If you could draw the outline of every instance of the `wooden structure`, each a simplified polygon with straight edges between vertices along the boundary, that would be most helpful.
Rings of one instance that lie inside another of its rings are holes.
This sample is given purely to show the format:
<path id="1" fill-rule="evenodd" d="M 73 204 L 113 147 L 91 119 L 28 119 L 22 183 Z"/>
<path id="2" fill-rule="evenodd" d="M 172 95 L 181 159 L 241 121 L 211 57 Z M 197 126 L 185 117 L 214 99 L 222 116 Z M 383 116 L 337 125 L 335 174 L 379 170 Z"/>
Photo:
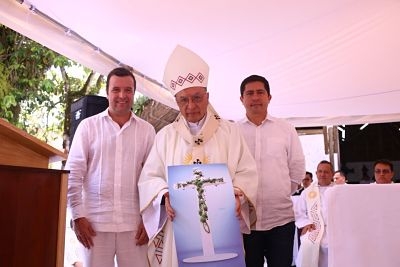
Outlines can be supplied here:
<path id="1" fill-rule="evenodd" d="M 3 120 L 0 119 L 0 231 L 0 266 L 63 267 L 66 208 L 67 171 L 48 169 L 49 163 L 66 159 L 65 154 Z"/>
<path id="2" fill-rule="evenodd" d="M 49 163 L 60 161 L 66 158 L 66 154 L 54 148 L 40 140 L 32 136 L 2 119 L 0 119 L 0 164 L 6 165 L 30 167 L 44 168 L 48 168 Z"/>

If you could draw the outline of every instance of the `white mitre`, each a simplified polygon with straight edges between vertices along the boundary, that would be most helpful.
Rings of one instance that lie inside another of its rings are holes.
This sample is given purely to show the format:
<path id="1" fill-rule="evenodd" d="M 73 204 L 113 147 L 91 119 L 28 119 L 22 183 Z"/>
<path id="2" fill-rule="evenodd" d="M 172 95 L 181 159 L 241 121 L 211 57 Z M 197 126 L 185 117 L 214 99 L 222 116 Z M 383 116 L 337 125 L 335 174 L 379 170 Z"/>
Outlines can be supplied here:
<path id="1" fill-rule="evenodd" d="M 209 71 L 209 67 L 207 63 L 200 57 L 192 51 L 182 46 L 178 45 L 174 50 L 170 56 L 166 65 L 165 71 L 164 73 L 163 82 L 167 89 L 175 96 L 179 92 L 184 89 L 192 87 L 207 87 Z"/>

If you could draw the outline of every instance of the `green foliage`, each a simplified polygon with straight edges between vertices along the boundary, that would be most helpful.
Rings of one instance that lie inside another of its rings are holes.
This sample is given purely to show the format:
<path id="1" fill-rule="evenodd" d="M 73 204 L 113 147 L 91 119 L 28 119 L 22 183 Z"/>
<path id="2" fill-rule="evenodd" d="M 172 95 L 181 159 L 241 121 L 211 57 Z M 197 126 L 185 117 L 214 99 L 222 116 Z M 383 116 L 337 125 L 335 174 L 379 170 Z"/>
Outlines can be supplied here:
<path id="1" fill-rule="evenodd" d="M 45 78 L 46 71 L 51 68 L 55 58 L 59 57 L 63 57 L 52 51 L 21 35 L 2 25 L 0 27 L 0 48 L 1 69 L 0 84 L 5 85 L 2 89 L 0 95 L 0 101 L 2 104 L 2 108 L 0 111 L 0 116 L 7 119 L 12 123 L 17 124 L 21 110 L 20 104 L 24 101 L 32 101 L 37 99 L 40 103 L 44 101 L 38 89 Z M 33 106 L 27 105 L 28 110 Z M 64 62 L 68 62 L 65 58 Z"/>
<path id="2" fill-rule="evenodd" d="M 97 94 L 102 86 L 104 86 L 103 76 L 98 74 L 35 42 L 0 24 L 0 118 L 4 118 L 31 134 L 43 140 L 48 141 L 56 136 L 62 136 L 64 132 L 69 132 L 70 124 L 69 116 L 71 103 L 82 96 L 89 94 Z M 81 77 L 76 77 L 71 74 L 77 72 L 82 73 Z"/>
<path id="3" fill-rule="evenodd" d="M 5 97 L 6 93 L 10 90 L 11 87 L 9 83 L 8 82 L 7 77 L 8 79 L 8 73 L 4 65 L 0 61 L 0 98 L 1 98 Z"/>
<path id="4" fill-rule="evenodd" d="M 145 96 L 141 95 L 135 99 L 133 106 L 133 112 L 138 116 L 140 116 L 141 115 L 143 111 L 145 106 L 149 100 L 150 99 Z"/>
<path id="5" fill-rule="evenodd" d="M 12 117 L 12 113 L 10 110 L 11 107 L 16 106 L 16 101 L 13 95 L 7 95 L 8 91 L 10 91 L 11 87 L 8 81 L 8 73 L 4 66 L 4 64 L 0 63 L 0 115 L 3 113 L 7 116 L 2 116 L 1 117 L 7 118 L 6 117 Z"/>

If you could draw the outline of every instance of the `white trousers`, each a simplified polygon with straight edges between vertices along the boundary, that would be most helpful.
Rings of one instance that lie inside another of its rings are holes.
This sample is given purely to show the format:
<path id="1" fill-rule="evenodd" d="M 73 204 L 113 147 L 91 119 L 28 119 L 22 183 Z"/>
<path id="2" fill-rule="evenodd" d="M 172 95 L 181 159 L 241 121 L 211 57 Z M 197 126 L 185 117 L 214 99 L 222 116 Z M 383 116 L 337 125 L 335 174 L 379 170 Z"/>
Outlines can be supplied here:
<path id="1" fill-rule="evenodd" d="M 141 246 L 137 246 L 135 236 L 136 232 L 131 231 L 129 232 L 122 232 L 118 233 L 112 232 L 96 232 L 96 236 L 93 237 L 94 246 L 89 249 L 84 248 L 81 244 L 83 252 L 84 267 L 114 267 L 116 262 L 118 267 L 147 267 L 149 266 L 147 258 L 147 244 Z"/>

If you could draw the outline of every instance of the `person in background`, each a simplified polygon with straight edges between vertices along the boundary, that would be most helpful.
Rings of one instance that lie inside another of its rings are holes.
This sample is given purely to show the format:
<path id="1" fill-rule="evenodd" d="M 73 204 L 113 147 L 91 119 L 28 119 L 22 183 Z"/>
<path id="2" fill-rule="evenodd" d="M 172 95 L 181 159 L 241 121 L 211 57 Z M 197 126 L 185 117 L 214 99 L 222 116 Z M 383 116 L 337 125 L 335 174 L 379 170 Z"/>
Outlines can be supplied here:
<path id="1" fill-rule="evenodd" d="M 252 154 L 256 161 L 259 178 L 259 183 L 257 195 L 257 221 L 249 234 L 243 234 L 245 253 L 246 267 L 262 267 L 266 257 L 268 267 L 288 267 L 292 264 L 295 228 L 292 195 L 296 191 L 304 176 L 305 170 L 305 159 L 299 137 L 294 127 L 284 120 L 273 117 L 268 113 L 268 106 L 272 98 L 268 81 L 264 77 L 257 75 L 251 75 L 243 80 L 240 86 L 240 99 L 246 110 L 245 118 L 237 122 Z"/>
<path id="2" fill-rule="evenodd" d="M 302 183 L 304 188 L 308 188 L 311 184 L 313 181 L 313 175 L 312 173 L 307 171 L 304 178 L 303 177 Z"/>
<path id="3" fill-rule="evenodd" d="M 347 180 L 346 176 L 343 171 L 338 170 L 334 172 L 333 180 L 335 184 L 346 184 Z"/>
<path id="4" fill-rule="evenodd" d="M 136 116 L 131 110 L 133 104 L 136 82 L 134 75 L 128 70 L 124 68 L 115 68 L 107 75 L 106 89 L 109 106 L 105 111 L 85 119 L 80 122 L 75 133 L 66 164 L 66 169 L 70 171 L 68 183 L 68 202 L 73 221 L 73 228 L 78 240 L 83 246 L 83 259 L 85 267 L 107 267 L 114 266 L 114 261 L 121 267 L 128 267 L 132 266 L 145 267 L 149 265 L 146 258 L 148 237 L 139 212 L 139 198 L 137 184 L 140 173 L 154 141 L 155 131 L 152 125 Z"/>
<path id="5" fill-rule="evenodd" d="M 380 160 L 375 161 L 373 166 L 374 170 L 374 176 L 376 184 L 388 184 L 393 183 L 394 172 L 393 167 L 393 163 L 388 160 L 384 159 L 380 159 Z"/>
<path id="6" fill-rule="evenodd" d="M 144 222 L 150 238 L 149 251 L 149 259 L 151 266 L 178 267 L 178 262 L 174 237 L 172 229 L 172 221 L 175 216 L 175 211 L 169 201 L 167 167 L 176 165 L 223 163 L 227 165 L 232 181 L 236 198 L 236 211 L 243 231 L 249 231 L 250 225 L 256 220 L 254 207 L 248 213 L 240 204 L 250 207 L 255 204 L 258 181 L 256 164 L 237 126 L 233 123 L 220 118 L 209 102 L 209 95 L 207 88 L 209 68 L 206 62 L 191 50 L 181 46 L 177 46 L 171 55 L 166 65 L 163 82 L 174 97 L 179 108 L 180 113 L 174 122 L 166 126 L 157 133 L 154 145 L 145 164 L 139 180 L 140 206 Z M 164 202 L 165 208 L 159 205 Z"/>
<path id="7" fill-rule="evenodd" d="M 313 182 L 313 174 L 310 172 L 306 171 L 305 176 L 302 181 L 302 185 L 300 187 L 293 195 L 294 196 L 300 195 L 304 190 L 306 188 Z"/>
<path id="8" fill-rule="evenodd" d="M 318 182 L 316 183 L 312 183 L 308 188 L 304 190 L 296 204 L 295 212 L 296 220 L 296 225 L 301 231 L 301 235 L 300 237 L 301 243 L 296 262 L 296 267 L 328 267 L 328 249 L 327 226 L 327 220 L 326 197 L 330 189 L 334 184 L 332 181 L 334 172 L 332 164 L 328 161 L 324 160 L 318 164 L 316 173 Z"/>
<path id="9" fill-rule="evenodd" d="M 297 196 L 301 194 L 304 189 L 305 188 L 301 185 L 303 184 L 299 184 L 297 190 L 291 195 L 293 196 Z"/>

